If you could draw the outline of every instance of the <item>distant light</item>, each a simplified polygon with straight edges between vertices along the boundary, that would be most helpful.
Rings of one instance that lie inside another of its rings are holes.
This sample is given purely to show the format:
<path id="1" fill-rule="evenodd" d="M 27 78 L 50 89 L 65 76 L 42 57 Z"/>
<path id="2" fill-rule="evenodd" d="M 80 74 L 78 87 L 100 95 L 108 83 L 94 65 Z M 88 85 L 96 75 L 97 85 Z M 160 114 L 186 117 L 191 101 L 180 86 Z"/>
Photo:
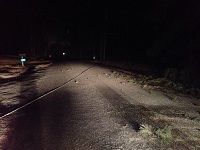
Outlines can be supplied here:
<path id="1" fill-rule="evenodd" d="M 50 58 L 53 56 L 49 55 L 49 59 Z"/>
<path id="2" fill-rule="evenodd" d="M 96 59 L 94 55 L 93 58 L 94 61 Z"/>
<path id="3" fill-rule="evenodd" d="M 64 51 L 63 53 L 63 57 L 65 55 Z"/>

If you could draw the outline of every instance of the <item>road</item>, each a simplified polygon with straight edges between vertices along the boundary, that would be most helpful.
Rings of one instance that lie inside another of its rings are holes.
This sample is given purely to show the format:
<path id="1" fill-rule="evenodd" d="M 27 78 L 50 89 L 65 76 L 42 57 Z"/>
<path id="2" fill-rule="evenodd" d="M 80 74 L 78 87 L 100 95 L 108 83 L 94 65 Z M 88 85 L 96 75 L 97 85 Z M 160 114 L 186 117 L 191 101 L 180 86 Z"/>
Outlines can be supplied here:
<path id="1" fill-rule="evenodd" d="M 161 148 L 154 138 L 152 138 L 153 142 L 146 138 L 138 131 L 140 123 L 149 119 L 140 110 L 144 107 L 139 107 L 140 102 L 148 104 L 153 100 L 154 105 L 159 105 L 176 106 L 176 104 L 168 101 L 161 95 L 156 95 L 157 99 L 154 97 L 150 98 L 146 95 L 150 94 L 139 87 L 126 83 L 123 79 L 109 75 L 116 72 L 104 67 L 96 66 L 91 63 L 69 62 L 67 63 L 55 64 L 44 70 L 36 70 L 19 81 L 12 81 L 1 86 L 1 93 L 4 97 L 1 103 L 3 103 L 0 121 L 0 132 L 1 136 L 0 141 L 0 148 L 4 150 L 72 150 L 111 150 L 157 149 Z"/>

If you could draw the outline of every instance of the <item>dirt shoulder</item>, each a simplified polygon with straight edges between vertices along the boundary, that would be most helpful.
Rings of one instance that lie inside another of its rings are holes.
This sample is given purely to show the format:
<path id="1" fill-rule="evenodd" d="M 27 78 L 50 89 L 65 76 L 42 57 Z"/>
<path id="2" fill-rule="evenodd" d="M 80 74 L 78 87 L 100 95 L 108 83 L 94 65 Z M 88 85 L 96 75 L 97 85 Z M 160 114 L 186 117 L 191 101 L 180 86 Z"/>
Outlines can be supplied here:
<path id="1" fill-rule="evenodd" d="M 147 135 L 148 140 L 151 142 L 155 137 L 163 143 L 163 149 L 200 149 L 200 102 L 199 98 L 195 97 L 190 93 L 184 92 L 185 88 L 184 85 L 179 84 L 163 78 L 154 78 L 150 76 L 146 76 L 139 74 L 127 72 L 121 70 L 111 69 L 103 74 L 107 79 L 106 81 L 104 78 L 105 83 L 113 84 L 117 91 L 122 93 L 130 103 L 131 105 L 124 109 L 124 117 L 132 122 L 137 121 L 140 125 L 140 131 Z M 113 83 L 115 79 L 120 85 Z"/>

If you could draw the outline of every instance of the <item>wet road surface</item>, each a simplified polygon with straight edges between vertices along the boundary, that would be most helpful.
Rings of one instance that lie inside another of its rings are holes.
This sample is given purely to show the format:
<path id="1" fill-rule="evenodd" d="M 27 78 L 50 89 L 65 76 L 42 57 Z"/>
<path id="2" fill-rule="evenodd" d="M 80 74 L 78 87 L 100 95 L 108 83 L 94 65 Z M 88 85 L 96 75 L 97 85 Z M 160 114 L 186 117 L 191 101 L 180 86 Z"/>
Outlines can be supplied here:
<path id="1" fill-rule="evenodd" d="M 35 101 L 13 113 L 1 118 L 1 149 L 27 150 L 44 149 L 49 150 L 62 149 L 76 150 L 115 149 L 134 149 L 134 147 L 146 148 L 147 144 L 136 131 L 138 124 L 136 123 L 129 126 L 127 120 L 120 118 L 120 112 L 124 107 L 128 107 L 129 103 L 113 89 L 106 84 L 98 76 L 102 74 L 106 70 L 100 67 L 96 67 L 91 64 L 70 63 L 68 64 L 53 65 L 45 71 L 36 72 L 23 80 L 5 84 L 1 91 L 6 91 L 2 94 L 11 96 L 6 98 L 11 100 L 9 103 L 14 111 L 15 106 L 19 107 L 35 99 Z M 131 139 L 134 137 L 140 142 L 133 143 Z M 51 91 L 60 86 L 62 86 L 54 91 Z"/>
<path id="2" fill-rule="evenodd" d="M 140 123 L 144 120 L 147 119 L 139 106 L 139 101 L 148 104 L 152 101 L 152 105 L 156 105 L 160 104 L 169 106 L 177 104 L 167 102 L 167 98 L 157 95 L 151 95 L 138 87 L 123 83 L 121 79 L 108 77 L 110 69 L 105 68 L 86 63 L 69 63 L 57 64 L 53 65 L 45 70 L 38 70 L 21 80 L 3 84 L 0 88 L 2 98 L 1 105 L 5 110 L 1 111 L 0 124 L 0 149 L 11 150 L 87 150 L 116 150 L 161 149 L 160 145 L 155 142 L 143 137 L 138 131 Z M 9 114 L 6 112 L 12 112 Z"/>

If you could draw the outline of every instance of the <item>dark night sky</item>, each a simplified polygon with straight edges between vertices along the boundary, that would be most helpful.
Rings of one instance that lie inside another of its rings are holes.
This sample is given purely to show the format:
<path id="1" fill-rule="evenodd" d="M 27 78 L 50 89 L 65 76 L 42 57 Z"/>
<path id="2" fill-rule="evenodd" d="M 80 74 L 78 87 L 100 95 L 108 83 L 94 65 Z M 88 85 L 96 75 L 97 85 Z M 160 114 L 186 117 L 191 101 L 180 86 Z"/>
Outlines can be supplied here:
<path id="1" fill-rule="evenodd" d="M 106 55 L 107 59 L 118 59 L 130 61 L 140 60 L 141 61 L 148 59 L 151 55 L 153 59 L 157 58 L 164 60 L 161 56 L 164 50 L 164 55 L 177 59 L 177 54 L 180 55 L 179 49 L 182 49 L 181 59 L 185 59 L 189 52 L 190 39 L 197 37 L 190 34 L 196 29 L 195 24 L 199 24 L 196 20 L 198 17 L 198 2 L 195 0 L 188 1 L 188 0 L 121 0 L 67 0 L 63 1 L 55 0 L 50 1 L 38 0 L 2 0 L 0 3 L 0 15 L 1 37 L 0 52 L 5 54 L 5 49 L 9 49 L 10 53 L 18 54 L 20 51 L 16 49 L 30 49 L 30 34 L 34 34 L 35 42 L 40 41 L 44 38 L 43 34 L 59 32 L 63 26 L 67 27 L 69 31 L 69 36 L 67 37 L 71 44 L 70 48 L 72 52 L 81 55 L 86 58 L 91 58 L 94 54 L 98 56 L 103 46 L 102 42 L 105 36 L 105 24 L 106 26 Z M 36 49 L 45 46 L 39 43 L 34 45 Z M 30 15 L 32 18 L 32 25 L 33 31 L 30 32 Z M 55 25 L 57 21 L 64 26 L 56 25 Z M 63 35 L 64 37 L 64 30 L 62 30 Z M 8 44 L 12 41 L 13 44 Z"/>

